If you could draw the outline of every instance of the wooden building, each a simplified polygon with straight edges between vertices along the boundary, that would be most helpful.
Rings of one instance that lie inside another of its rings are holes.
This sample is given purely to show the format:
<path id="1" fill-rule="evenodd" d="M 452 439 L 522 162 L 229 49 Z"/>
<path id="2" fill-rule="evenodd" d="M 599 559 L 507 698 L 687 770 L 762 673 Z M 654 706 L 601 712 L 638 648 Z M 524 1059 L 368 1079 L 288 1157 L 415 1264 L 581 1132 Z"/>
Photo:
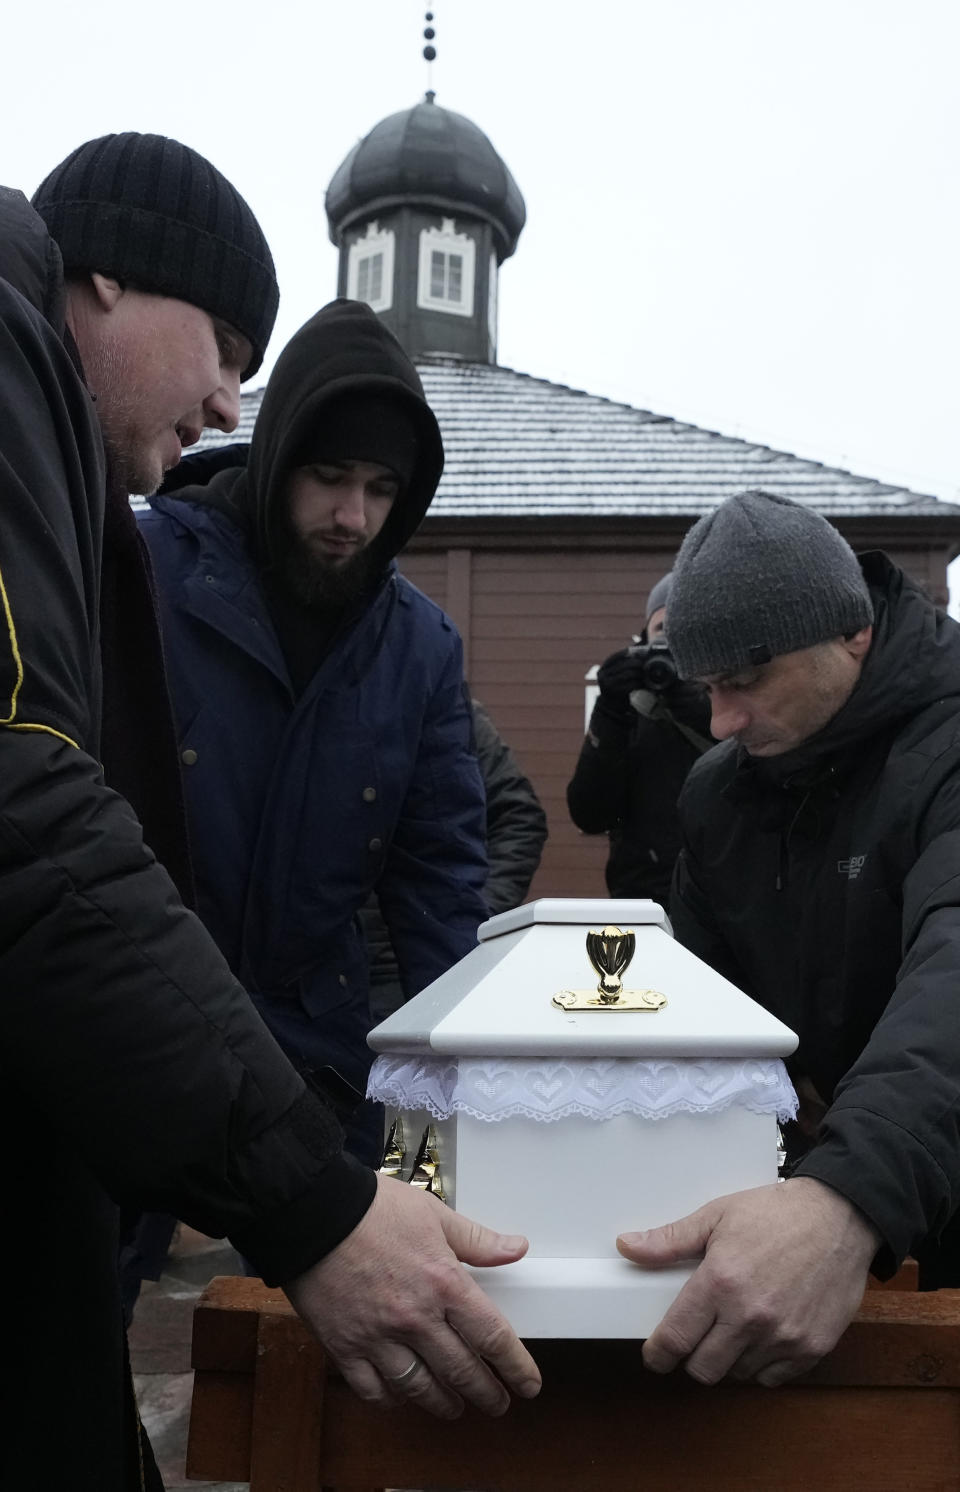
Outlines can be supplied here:
<path id="1" fill-rule="evenodd" d="M 436 105 L 429 93 L 424 102 L 382 121 L 351 151 L 333 178 L 326 198 L 331 237 L 341 250 L 338 293 L 367 300 L 396 333 L 416 363 L 444 434 L 445 473 L 428 517 L 400 561 L 405 573 L 450 613 L 463 635 L 469 680 L 533 781 L 549 817 L 550 837 L 532 895 L 602 895 L 606 838 L 585 838 L 569 823 L 564 794 L 584 736 L 585 673 L 640 630 L 648 588 L 667 571 L 689 525 L 731 494 L 758 486 L 807 503 L 830 518 L 856 549 L 883 548 L 945 605 L 947 563 L 960 552 L 960 507 L 517 372 L 496 363 L 497 276 L 524 226 L 524 204 L 514 180 L 485 135 L 471 121 Z M 249 437 L 261 392 L 244 393 L 241 428 L 232 438 L 207 432 L 205 444 Z"/>

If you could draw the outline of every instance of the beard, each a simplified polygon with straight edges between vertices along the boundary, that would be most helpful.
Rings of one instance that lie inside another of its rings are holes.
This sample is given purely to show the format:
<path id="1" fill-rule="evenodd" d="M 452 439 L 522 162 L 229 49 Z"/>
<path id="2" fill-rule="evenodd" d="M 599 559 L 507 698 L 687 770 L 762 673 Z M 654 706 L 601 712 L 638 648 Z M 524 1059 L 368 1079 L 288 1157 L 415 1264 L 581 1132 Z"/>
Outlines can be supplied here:
<path id="1" fill-rule="evenodd" d="M 305 608 L 321 613 L 340 612 L 360 602 L 372 589 L 384 563 L 377 557 L 375 544 L 366 544 L 348 559 L 339 563 L 319 554 L 292 532 L 287 531 L 283 536 L 273 571 L 273 581 L 275 588 L 288 595 Z"/>

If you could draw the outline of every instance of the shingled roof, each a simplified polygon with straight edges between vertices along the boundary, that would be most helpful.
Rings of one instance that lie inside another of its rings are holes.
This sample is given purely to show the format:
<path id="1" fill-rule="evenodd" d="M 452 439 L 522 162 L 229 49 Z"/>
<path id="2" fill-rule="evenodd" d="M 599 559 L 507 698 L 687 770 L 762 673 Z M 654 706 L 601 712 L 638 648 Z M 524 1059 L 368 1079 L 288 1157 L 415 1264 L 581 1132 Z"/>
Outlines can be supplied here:
<path id="1" fill-rule="evenodd" d="M 604 517 L 693 518 L 747 487 L 762 487 L 807 503 L 829 517 L 907 517 L 960 519 L 960 506 L 835 468 L 498 366 L 435 357 L 417 363 L 426 393 L 441 425 L 446 453 L 444 475 L 430 511 L 435 518 Z M 249 440 L 263 390 L 244 391 L 239 429 L 230 436 L 207 430 L 202 446 Z"/>

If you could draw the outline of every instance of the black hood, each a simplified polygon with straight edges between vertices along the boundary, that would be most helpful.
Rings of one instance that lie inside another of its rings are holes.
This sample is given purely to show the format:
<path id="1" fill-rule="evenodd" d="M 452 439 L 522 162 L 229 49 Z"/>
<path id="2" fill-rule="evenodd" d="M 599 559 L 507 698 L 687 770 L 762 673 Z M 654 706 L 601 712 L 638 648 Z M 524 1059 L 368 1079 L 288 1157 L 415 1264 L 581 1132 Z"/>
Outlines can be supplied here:
<path id="1" fill-rule="evenodd" d="M 418 432 L 418 451 L 412 477 L 393 505 L 385 525 L 374 542 L 384 567 L 418 529 L 436 490 L 443 469 L 443 448 L 438 424 L 425 399 L 416 370 L 398 342 L 367 304 L 339 298 L 322 309 L 300 329 L 283 351 L 266 386 L 251 443 L 246 473 L 238 482 L 234 498 L 245 511 L 253 544 L 260 565 L 267 566 L 275 559 L 274 543 L 285 479 L 303 445 L 321 429 L 331 402 L 342 395 L 385 395 L 404 405 Z"/>
<path id="2" fill-rule="evenodd" d="M 45 224 L 20 191 L 0 186 L 0 275 L 41 312 L 59 336 L 63 336 L 65 321 L 65 293 L 61 255 Z"/>

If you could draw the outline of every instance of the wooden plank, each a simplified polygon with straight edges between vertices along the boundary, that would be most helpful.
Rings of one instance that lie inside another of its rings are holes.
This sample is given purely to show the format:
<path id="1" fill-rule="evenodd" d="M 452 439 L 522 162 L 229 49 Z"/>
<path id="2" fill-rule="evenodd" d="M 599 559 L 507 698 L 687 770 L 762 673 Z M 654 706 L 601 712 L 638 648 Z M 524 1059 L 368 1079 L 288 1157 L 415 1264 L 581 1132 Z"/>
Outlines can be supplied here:
<path id="1" fill-rule="evenodd" d="M 191 1359 L 195 1374 L 187 1450 L 187 1475 L 192 1478 L 249 1480 L 255 1363 L 260 1319 L 263 1314 L 290 1314 L 291 1306 L 280 1290 L 269 1291 L 258 1278 L 216 1277 L 207 1286 L 194 1312 Z"/>
<path id="2" fill-rule="evenodd" d="M 249 1477 L 254 1388 L 253 1363 L 247 1372 L 221 1371 L 211 1367 L 198 1370 L 195 1375 L 189 1424 L 186 1460 L 187 1478 L 202 1480 L 248 1481 Z"/>
<path id="3" fill-rule="evenodd" d="M 449 549 L 447 556 L 446 593 L 446 610 L 460 633 L 464 651 L 464 673 L 469 678 L 473 626 L 471 553 L 469 549 Z"/>
<path id="4" fill-rule="evenodd" d="M 485 656 L 496 657 L 506 643 L 518 640 L 533 647 L 551 642 L 554 650 L 547 654 L 570 677 L 582 680 L 584 672 L 594 664 L 599 664 L 614 651 L 627 645 L 635 628 L 628 623 L 612 626 L 605 617 L 572 613 L 569 608 L 552 616 L 536 611 L 526 615 L 510 616 L 499 613 L 474 616 L 473 629 L 474 640 Z M 525 649 L 521 656 L 531 656 Z"/>
<path id="5" fill-rule="evenodd" d="M 322 1354 L 283 1298 L 252 1281 L 217 1280 L 197 1307 L 212 1323 L 198 1330 L 206 1363 L 197 1373 L 189 1474 L 243 1480 L 249 1465 L 252 1492 L 304 1492 L 406 1486 L 478 1487 L 494 1492 L 579 1492 L 599 1486 L 611 1492 L 801 1492 L 941 1492 L 960 1483 L 960 1292 L 868 1291 L 856 1319 L 835 1349 L 809 1377 L 774 1392 L 743 1384 L 706 1389 L 679 1372 L 664 1378 L 644 1372 L 637 1342 L 538 1342 L 529 1344 L 544 1373 L 544 1392 L 535 1402 L 515 1402 L 506 1418 L 492 1422 L 470 1411 L 454 1424 L 436 1422 L 410 1408 L 386 1416 L 360 1402 L 335 1373 L 324 1381 Z M 256 1310 L 258 1289 L 264 1304 L 255 1340 L 246 1324 L 229 1330 L 222 1321 L 233 1300 L 244 1319 Z"/>
<path id="6" fill-rule="evenodd" d="M 538 677 L 523 679 L 515 676 L 508 681 L 489 674 L 485 683 L 495 691 L 498 704 L 498 724 L 500 718 L 507 719 L 509 712 L 517 708 L 535 706 L 539 709 L 567 709 L 574 701 L 580 704 L 582 718 L 583 694 L 586 682 L 584 678 L 547 680 Z M 484 698 L 484 694 L 475 679 L 474 692 L 477 697 Z"/>
<path id="7" fill-rule="evenodd" d="M 946 1388 L 960 1388 L 960 1291 L 948 1290 L 934 1292 L 867 1290 L 856 1316 L 832 1352 L 804 1379 L 803 1383 L 839 1383 L 890 1387 L 935 1385 Z"/>
<path id="8" fill-rule="evenodd" d="M 210 1281 L 199 1300 L 194 1314 L 191 1361 L 194 1370 L 253 1371 L 260 1317 L 265 1314 L 289 1315 L 293 1310 L 282 1290 L 268 1288 L 257 1278 L 217 1276 Z"/>
<path id="9" fill-rule="evenodd" d="M 546 852 L 543 861 L 532 882 L 526 900 L 570 896 L 575 897 L 600 898 L 608 896 L 603 866 L 605 861 L 598 865 L 579 865 L 573 873 L 556 868 Z"/>
<path id="10" fill-rule="evenodd" d="M 492 1423 L 469 1412 L 456 1424 L 428 1424 L 411 1412 L 390 1437 L 372 1435 L 368 1409 L 336 1388 L 328 1408 L 338 1432 L 327 1444 L 322 1474 L 328 1487 L 346 1488 L 379 1480 L 395 1487 L 482 1487 L 487 1492 L 678 1492 L 882 1492 L 945 1492 L 960 1483 L 960 1441 L 956 1394 L 945 1390 L 785 1388 L 774 1391 L 748 1387 L 704 1389 L 691 1384 L 651 1383 L 637 1373 L 617 1384 L 604 1372 L 592 1383 L 581 1375 L 563 1391 L 548 1385 L 539 1401 L 514 1404 L 506 1418 Z"/>
<path id="11" fill-rule="evenodd" d="M 653 556 L 640 546 L 625 542 L 612 549 L 601 549 L 573 538 L 565 549 L 541 550 L 493 549 L 484 548 L 475 550 L 478 583 L 495 587 L 498 577 L 512 574 L 529 576 L 531 584 L 548 589 L 554 584 L 565 581 L 585 591 L 590 589 L 588 577 L 597 574 L 619 577 L 622 584 L 632 586 L 636 599 L 645 598 L 650 588 L 672 565 L 675 551 L 663 551 Z"/>
<path id="12" fill-rule="evenodd" d="M 517 751 L 544 757 L 556 770 L 564 771 L 564 762 L 569 762 L 569 771 L 572 775 L 583 741 L 582 733 L 572 729 L 551 728 L 549 718 L 541 725 L 529 724 L 512 728 L 510 732 L 510 744 L 515 746 Z"/>
<path id="13" fill-rule="evenodd" d="M 549 687 L 568 691 L 576 684 L 579 690 L 579 701 L 581 729 L 582 723 L 584 675 L 586 668 L 578 657 L 568 664 L 565 672 L 546 680 L 539 674 L 534 674 L 527 656 L 496 660 L 475 652 L 472 667 L 474 686 L 478 693 L 500 686 L 521 686 L 535 682 L 544 683 Z"/>
<path id="14" fill-rule="evenodd" d="M 897 1291 L 916 1291 L 919 1285 L 918 1266 L 915 1260 L 908 1258 L 903 1263 L 897 1273 L 885 1281 L 881 1281 L 871 1276 L 868 1280 L 868 1290 Z"/>
<path id="15" fill-rule="evenodd" d="M 250 1492 L 316 1492 L 322 1449 L 326 1367 L 325 1354 L 292 1311 L 289 1315 L 265 1313 L 259 1320 L 250 1453 Z"/>
<path id="16" fill-rule="evenodd" d="M 529 635 L 521 626 L 510 636 L 485 637 L 481 628 L 474 628 L 473 652 L 474 668 L 481 659 L 485 665 L 504 664 L 522 659 L 526 662 L 528 678 L 534 676 L 533 664 L 557 663 L 557 679 L 583 686 L 583 672 L 594 662 L 600 662 L 619 645 L 617 639 L 608 639 L 610 644 L 603 653 L 599 652 L 600 644 L 581 647 L 582 633 L 574 628 L 570 636 L 560 635 L 555 627 L 541 628 L 538 636 Z M 580 717 L 582 726 L 582 697 L 580 703 Z M 518 649 L 518 641 L 523 643 L 522 649 Z"/>
<path id="17" fill-rule="evenodd" d="M 518 581 L 519 588 L 508 587 L 505 582 L 495 591 L 476 588 L 475 615 L 479 618 L 523 619 L 539 616 L 550 616 L 565 620 L 591 618 L 626 645 L 643 624 L 644 610 L 632 588 L 628 596 L 614 589 L 605 578 L 597 577 L 596 588 L 580 596 L 563 587 L 537 591 L 523 588 L 522 580 Z"/>
<path id="18" fill-rule="evenodd" d="M 575 724 L 565 721 L 558 721 L 551 715 L 544 719 L 544 705 L 538 700 L 517 701 L 507 710 L 502 710 L 496 702 L 487 706 L 492 712 L 496 707 L 498 720 L 505 732 L 509 724 L 511 745 L 519 745 L 520 737 L 531 732 L 538 733 L 546 742 L 559 737 L 563 744 L 554 751 L 558 755 L 571 744 L 575 745 L 578 754 L 583 742 L 583 711 L 584 685 L 582 679 L 574 682 L 567 682 L 546 698 L 552 702 L 546 705 L 547 710 L 560 699 L 568 708 L 575 704 L 579 711 Z M 496 694 L 485 691 L 482 698 L 496 701 Z"/>
<path id="19" fill-rule="evenodd" d="M 217 1276 L 206 1288 L 198 1301 L 195 1313 L 193 1363 L 201 1371 L 253 1373 L 260 1349 L 260 1321 L 265 1317 L 278 1317 L 288 1322 L 319 1352 L 308 1332 L 281 1291 L 267 1287 L 259 1279 Z M 912 1269 L 897 1277 L 908 1281 L 908 1289 L 900 1291 L 868 1288 L 848 1333 L 858 1324 L 868 1326 L 878 1343 L 885 1338 L 894 1342 L 904 1327 L 920 1327 L 936 1331 L 941 1342 L 955 1339 L 960 1331 L 960 1290 L 917 1291 L 912 1288 Z M 635 1341 L 585 1339 L 574 1341 L 538 1340 L 532 1348 L 546 1356 L 554 1370 L 574 1378 L 583 1355 L 602 1356 L 619 1371 L 626 1372 L 635 1359 Z M 872 1384 L 902 1381 L 877 1379 L 871 1368 L 869 1378 L 851 1377 L 847 1381 Z M 841 1359 L 846 1333 L 831 1356 Z M 848 1371 L 855 1375 L 863 1370 L 858 1357 Z M 240 1318 L 240 1324 L 230 1324 L 230 1317 Z M 661 1381 L 653 1374 L 650 1382 Z"/>
<path id="20" fill-rule="evenodd" d="M 603 875 L 608 857 L 605 846 L 591 846 L 584 846 L 583 851 L 562 853 L 554 846 L 548 859 L 545 851 L 541 866 L 536 875 L 541 876 L 548 871 L 569 885 L 573 879 L 580 879 L 595 872 L 599 875 Z M 602 896 L 608 895 L 605 889 L 596 893 Z"/>

